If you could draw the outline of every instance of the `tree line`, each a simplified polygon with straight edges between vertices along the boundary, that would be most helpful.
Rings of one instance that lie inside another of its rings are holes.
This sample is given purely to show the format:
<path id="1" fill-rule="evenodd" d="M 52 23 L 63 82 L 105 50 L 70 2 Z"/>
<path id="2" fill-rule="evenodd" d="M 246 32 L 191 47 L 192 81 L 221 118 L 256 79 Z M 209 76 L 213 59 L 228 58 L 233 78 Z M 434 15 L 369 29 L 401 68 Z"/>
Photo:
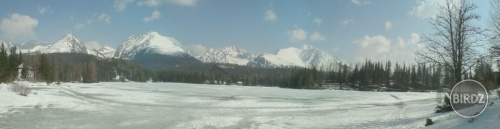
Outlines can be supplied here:
<path id="1" fill-rule="evenodd" d="M 16 79 L 17 79 L 18 75 L 18 67 L 21 63 L 22 57 L 21 53 L 16 53 L 17 48 L 15 47 L 11 48 L 7 48 L 3 45 L 5 44 L 1 44 L 0 49 L 0 83 L 4 83 L 11 82 Z"/>

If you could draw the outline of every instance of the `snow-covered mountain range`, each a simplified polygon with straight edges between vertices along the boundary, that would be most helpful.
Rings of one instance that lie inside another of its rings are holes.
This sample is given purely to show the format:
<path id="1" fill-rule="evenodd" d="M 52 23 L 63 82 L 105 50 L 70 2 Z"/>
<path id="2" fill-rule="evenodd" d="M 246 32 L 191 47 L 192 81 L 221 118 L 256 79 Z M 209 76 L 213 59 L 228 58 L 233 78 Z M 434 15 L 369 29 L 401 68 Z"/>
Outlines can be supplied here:
<path id="1" fill-rule="evenodd" d="M 222 63 L 236 64 L 241 65 L 245 65 L 251 60 L 258 56 L 258 54 L 248 52 L 244 50 L 237 48 L 234 46 L 231 46 L 220 49 L 210 49 L 206 52 L 200 55 L 195 56 L 197 59 L 203 62 Z"/>
<path id="2" fill-rule="evenodd" d="M 319 68 L 323 67 L 325 69 L 333 69 L 333 65 L 342 64 L 348 64 L 340 59 L 334 57 L 330 54 L 322 50 L 313 47 L 309 45 L 305 45 L 300 48 L 291 47 L 283 49 L 279 49 L 276 53 L 272 54 L 262 54 L 250 61 L 247 65 L 254 67 L 308 67 L 315 66 Z M 325 68 L 330 67 L 332 68 Z"/>
<path id="3" fill-rule="evenodd" d="M 52 44 L 48 43 L 41 43 L 34 41 L 30 41 L 28 42 L 22 43 L 22 44 L 18 46 L 20 50 L 24 53 L 30 53 L 40 51 L 40 52 L 43 51 L 47 50 L 48 48 L 52 46 Z"/>
<path id="4" fill-rule="evenodd" d="M 16 50 L 26 53 L 40 52 L 43 53 L 81 53 L 88 54 L 87 50 L 88 51 L 86 46 L 77 38 L 73 35 L 72 34 L 68 34 L 64 36 L 64 37 L 53 44 L 47 43 L 42 43 L 34 41 L 30 41 L 28 42 L 22 43 L 19 45 L 13 45 L 13 43 L 0 41 L 0 43 L 4 44 L 7 48 L 10 48 L 16 46 L 19 48 Z"/>
<path id="5" fill-rule="evenodd" d="M 347 64 L 346 62 L 341 60 L 322 50 L 309 45 L 305 45 L 299 48 L 291 47 L 277 50 L 275 53 L 269 54 L 268 53 L 262 54 L 252 53 L 234 46 L 231 46 L 220 49 L 210 49 L 204 53 L 198 55 L 194 55 L 187 51 L 182 43 L 171 37 L 163 36 L 156 32 L 149 32 L 145 34 L 130 36 L 126 41 L 117 47 L 117 49 L 106 45 L 99 49 L 90 49 L 73 34 L 66 34 L 63 38 L 52 44 L 50 43 L 42 43 L 34 41 L 25 42 L 18 45 L 19 51 L 26 53 L 38 52 L 45 53 L 81 53 L 93 55 L 102 58 L 120 58 L 133 60 L 137 57 L 144 58 L 148 58 L 146 61 L 154 60 L 156 59 L 149 59 L 148 55 L 164 55 L 169 57 L 156 57 L 154 58 L 172 59 L 171 57 L 176 57 L 175 60 L 198 60 L 202 62 L 219 63 L 225 63 L 243 65 L 254 67 L 305 67 L 316 66 L 319 68 L 326 68 L 333 69 L 332 65 Z M 14 43 L 0 41 L 1 44 L 3 44 L 7 47 L 13 47 Z M 140 59 L 142 62 L 146 59 Z"/>

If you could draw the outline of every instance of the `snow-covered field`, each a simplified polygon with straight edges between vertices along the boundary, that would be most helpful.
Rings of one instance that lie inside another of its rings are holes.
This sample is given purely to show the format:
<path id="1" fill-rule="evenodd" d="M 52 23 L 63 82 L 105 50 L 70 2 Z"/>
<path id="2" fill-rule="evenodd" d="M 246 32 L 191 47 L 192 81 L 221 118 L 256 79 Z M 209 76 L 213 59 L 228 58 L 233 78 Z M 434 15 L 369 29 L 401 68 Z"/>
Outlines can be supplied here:
<path id="1" fill-rule="evenodd" d="M 18 95 L 8 90 L 8 85 L 0 83 L 0 128 L 142 128 L 261 128 L 265 129 L 294 128 L 417 128 L 424 127 L 426 117 L 438 122 L 430 128 L 474 128 L 478 125 L 493 123 L 499 120 L 498 109 L 497 105 L 488 107 L 483 115 L 479 116 L 473 124 L 467 124 L 468 120 L 457 115 L 453 112 L 435 115 L 434 110 L 436 106 L 436 93 L 394 92 L 370 92 L 323 90 L 306 90 L 286 89 L 271 87 L 255 87 L 208 85 L 173 83 L 126 83 L 104 82 L 93 84 L 65 83 L 58 86 L 47 86 L 43 83 L 30 83 L 22 82 L 32 87 L 36 95 L 32 94 L 26 97 Z"/>

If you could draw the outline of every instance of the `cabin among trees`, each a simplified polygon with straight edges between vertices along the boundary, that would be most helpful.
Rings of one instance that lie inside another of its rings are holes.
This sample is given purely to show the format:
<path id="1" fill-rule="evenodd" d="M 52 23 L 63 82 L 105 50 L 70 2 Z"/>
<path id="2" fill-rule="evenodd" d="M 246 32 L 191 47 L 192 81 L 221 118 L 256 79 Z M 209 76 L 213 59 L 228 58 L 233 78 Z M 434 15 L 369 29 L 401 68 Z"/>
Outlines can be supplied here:
<path id="1" fill-rule="evenodd" d="M 18 69 L 19 67 L 18 74 L 20 75 L 20 79 L 23 79 L 29 81 L 36 81 L 35 78 L 35 69 L 30 66 L 23 63 L 24 64 L 19 65 Z"/>
<path id="2" fill-rule="evenodd" d="M 225 84 L 230 79 L 230 74 L 218 66 L 217 65 L 213 65 L 213 66 L 209 72 L 210 75 L 212 79 L 212 82 L 216 84 Z"/>

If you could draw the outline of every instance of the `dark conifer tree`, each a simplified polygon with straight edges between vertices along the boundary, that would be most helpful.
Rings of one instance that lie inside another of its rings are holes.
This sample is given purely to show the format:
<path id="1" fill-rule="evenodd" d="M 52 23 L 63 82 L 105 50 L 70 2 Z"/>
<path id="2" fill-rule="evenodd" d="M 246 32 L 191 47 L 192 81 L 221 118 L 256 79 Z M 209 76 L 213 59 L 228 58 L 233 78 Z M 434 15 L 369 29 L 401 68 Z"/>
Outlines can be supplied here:
<path id="1" fill-rule="evenodd" d="M 0 49 L 0 83 L 5 82 L 3 83 L 8 82 L 10 74 L 9 76 L 9 69 L 8 56 L 6 51 L 7 51 L 4 45 L 5 44 L 1 44 Z"/>

